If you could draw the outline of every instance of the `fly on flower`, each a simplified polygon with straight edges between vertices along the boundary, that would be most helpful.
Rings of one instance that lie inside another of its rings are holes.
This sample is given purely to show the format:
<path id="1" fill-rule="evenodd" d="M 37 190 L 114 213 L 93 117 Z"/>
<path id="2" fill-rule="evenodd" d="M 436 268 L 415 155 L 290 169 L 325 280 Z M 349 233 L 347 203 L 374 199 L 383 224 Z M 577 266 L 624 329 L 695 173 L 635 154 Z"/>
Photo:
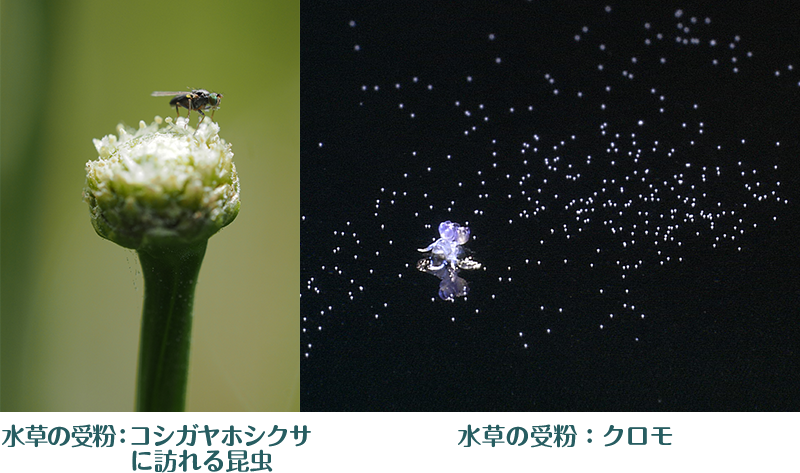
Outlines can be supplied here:
<path id="1" fill-rule="evenodd" d="M 211 119 L 213 120 L 214 111 L 219 108 L 223 95 L 219 93 L 213 93 L 203 89 L 195 89 L 189 92 L 155 91 L 150 96 L 174 96 L 170 101 L 170 106 L 175 106 L 179 118 L 180 116 L 179 107 L 188 108 L 187 119 L 192 111 L 196 111 L 203 116 L 198 124 L 202 122 L 205 117 L 204 111 L 211 111 Z"/>

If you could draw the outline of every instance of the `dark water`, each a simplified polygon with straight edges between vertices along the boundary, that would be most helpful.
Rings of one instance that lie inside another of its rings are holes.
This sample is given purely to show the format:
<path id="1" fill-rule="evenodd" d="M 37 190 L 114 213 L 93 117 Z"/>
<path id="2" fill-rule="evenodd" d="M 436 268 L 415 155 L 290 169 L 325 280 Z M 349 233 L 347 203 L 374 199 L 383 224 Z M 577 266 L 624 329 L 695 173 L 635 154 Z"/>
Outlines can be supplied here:
<path id="1" fill-rule="evenodd" d="M 493 2 L 302 2 L 302 219 L 301 223 L 302 403 L 303 410 L 791 410 L 800 409 L 798 349 L 800 330 L 800 259 L 797 248 L 800 141 L 800 22 L 794 8 L 686 3 L 649 5 L 583 2 Z M 431 243 L 444 219 L 468 225 L 474 238 L 467 245 L 484 268 L 460 273 L 470 284 L 469 296 L 448 303 L 437 298 L 439 279 L 416 270 L 417 250 Z"/>

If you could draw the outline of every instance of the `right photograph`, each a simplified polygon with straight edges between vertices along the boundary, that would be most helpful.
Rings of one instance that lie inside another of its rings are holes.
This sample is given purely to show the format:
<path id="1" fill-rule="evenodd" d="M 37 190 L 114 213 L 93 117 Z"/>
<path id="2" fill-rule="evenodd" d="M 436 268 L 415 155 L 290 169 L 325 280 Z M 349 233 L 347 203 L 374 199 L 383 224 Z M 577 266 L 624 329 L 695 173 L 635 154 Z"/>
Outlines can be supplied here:
<path id="1" fill-rule="evenodd" d="M 393 2 L 302 1 L 301 7 L 301 410 L 310 411 L 800 411 L 800 251 L 797 244 L 800 225 L 800 40 L 796 7 L 789 3 L 527 1 Z"/>

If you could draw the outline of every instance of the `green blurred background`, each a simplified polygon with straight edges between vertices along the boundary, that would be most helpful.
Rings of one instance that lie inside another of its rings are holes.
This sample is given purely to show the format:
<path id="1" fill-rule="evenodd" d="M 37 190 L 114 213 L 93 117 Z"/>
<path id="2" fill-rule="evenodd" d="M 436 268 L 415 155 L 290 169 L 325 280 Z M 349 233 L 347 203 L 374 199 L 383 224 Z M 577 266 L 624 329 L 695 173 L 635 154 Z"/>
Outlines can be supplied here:
<path id="1" fill-rule="evenodd" d="M 187 402 L 188 411 L 282 411 L 299 410 L 299 135 L 300 131 L 299 0 L 210 2 L 77 0 L 71 1 L 2 0 L 0 11 L 0 410 L 11 411 L 132 411 L 143 287 L 137 255 L 95 235 L 82 194 L 86 161 L 97 158 L 92 140 L 114 132 L 119 121 L 132 126 L 157 116 L 176 116 L 168 97 L 150 98 L 151 91 L 202 88 L 225 94 L 216 116 L 223 138 L 232 143 L 242 188 L 242 208 L 236 220 L 210 240 L 197 287 Z"/>

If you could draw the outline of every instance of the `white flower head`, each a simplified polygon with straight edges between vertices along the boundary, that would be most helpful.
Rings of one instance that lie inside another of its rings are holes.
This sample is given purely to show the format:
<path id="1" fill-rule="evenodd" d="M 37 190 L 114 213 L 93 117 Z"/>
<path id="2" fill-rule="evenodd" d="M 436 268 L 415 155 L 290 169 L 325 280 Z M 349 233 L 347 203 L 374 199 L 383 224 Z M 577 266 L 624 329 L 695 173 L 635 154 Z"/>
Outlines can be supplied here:
<path id="1" fill-rule="evenodd" d="M 82 195 L 90 208 L 93 226 L 100 236 L 127 248 L 138 249 L 154 246 L 189 244 L 208 238 L 235 219 L 240 207 L 240 186 L 230 145 L 219 137 L 219 125 L 209 120 L 204 120 L 196 130 L 188 126 L 188 119 L 182 117 L 174 121 L 156 116 L 154 122 L 149 125 L 140 120 L 138 131 L 118 124 L 118 136 L 110 135 L 93 140 L 100 158 L 86 163 L 86 185 Z"/>

